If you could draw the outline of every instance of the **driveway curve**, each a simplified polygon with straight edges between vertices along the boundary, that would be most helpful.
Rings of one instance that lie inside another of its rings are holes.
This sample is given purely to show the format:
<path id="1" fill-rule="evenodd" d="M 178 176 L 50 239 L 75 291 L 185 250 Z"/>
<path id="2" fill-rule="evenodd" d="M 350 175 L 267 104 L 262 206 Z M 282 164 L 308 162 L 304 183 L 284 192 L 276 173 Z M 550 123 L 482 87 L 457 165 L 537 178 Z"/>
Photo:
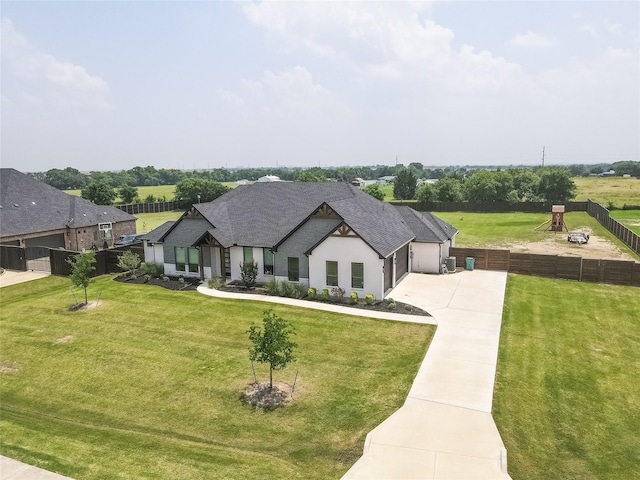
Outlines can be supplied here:
<path id="1" fill-rule="evenodd" d="M 505 272 L 475 270 L 446 275 L 410 274 L 387 296 L 428 310 L 436 320 L 438 328 L 403 406 L 367 435 L 363 455 L 344 476 L 345 480 L 362 479 L 396 479 L 400 480 L 421 479 L 456 480 L 487 479 L 508 479 L 505 448 L 491 414 L 503 304 L 507 276 Z"/>

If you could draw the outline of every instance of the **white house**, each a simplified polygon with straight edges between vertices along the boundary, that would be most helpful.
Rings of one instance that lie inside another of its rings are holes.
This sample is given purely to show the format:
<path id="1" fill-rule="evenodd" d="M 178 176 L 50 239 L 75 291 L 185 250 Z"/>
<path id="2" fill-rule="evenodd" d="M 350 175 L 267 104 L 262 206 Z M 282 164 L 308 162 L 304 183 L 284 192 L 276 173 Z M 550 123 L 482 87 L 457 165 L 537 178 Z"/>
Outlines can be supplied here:
<path id="1" fill-rule="evenodd" d="M 361 297 L 369 293 L 380 299 L 409 271 L 437 273 L 453 245 L 456 229 L 432 215 L 378 201 L 358 188 L 345 183 L 277 182 L 258 182 L 252 185 L 240 186 L 211 202 L 193 205 L 179 220 L 170 225 L 166 224 L 146 236 L 145 245 L 146 262 L 162 262 L 166 274 L 204 278 L 221 277 L 231 280 L 240 280 L 241 263 L 256 262 L 259 269 L 258 282 L 265 282 L 273 279 L 294 282 L 321 290 L 325 288 L 342 287 L 347 293 L 356 292 Z"/>

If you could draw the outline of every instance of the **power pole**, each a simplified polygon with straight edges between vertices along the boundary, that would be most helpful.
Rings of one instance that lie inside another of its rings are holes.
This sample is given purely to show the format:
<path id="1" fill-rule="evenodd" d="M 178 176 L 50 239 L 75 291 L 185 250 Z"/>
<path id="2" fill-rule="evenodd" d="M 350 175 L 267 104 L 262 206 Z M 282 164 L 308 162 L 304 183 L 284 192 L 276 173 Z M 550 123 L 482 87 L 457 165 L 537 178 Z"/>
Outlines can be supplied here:
<path id="1" fill-rule="evenodd" d="M 545 146 L 543 146 L 542 153 L 542 167 L 544 167 L 545 151 Z"/>

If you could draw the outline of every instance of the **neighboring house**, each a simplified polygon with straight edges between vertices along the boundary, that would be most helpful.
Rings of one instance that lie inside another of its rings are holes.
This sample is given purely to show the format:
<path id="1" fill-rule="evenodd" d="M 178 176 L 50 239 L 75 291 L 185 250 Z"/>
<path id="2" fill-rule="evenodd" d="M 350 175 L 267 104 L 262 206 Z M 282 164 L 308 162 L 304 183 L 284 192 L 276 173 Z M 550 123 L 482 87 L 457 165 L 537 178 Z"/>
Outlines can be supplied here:
<path id="1" fill-rule="evenodd" d="M 79 197 L 70 195 L 11 168 L 1 168 L 0 173 L 0 243 L 4 245 L 12 245 L 24 247 L 38 247 L 61 248 L 76 251 L 91 248 L 94 244 L 101 249 L 105 242 L 110 246 L 122 235 L 136 233 L 136 218 L 114 207 L 97 205 Z"/>
<path id="2" fill-rule="evenodd" d="M 143 236 L 142 238 L 144 249 L 144 258 L 146 263 L 157 265 L 159 267 L 164 267 L 164 261 L 163 244 L 159 241 L 169 229 L 174 225 L 175 221 L 168 221 Z"/>
<path id="3" fill-rule="evenodd" d="M 267 182 L 279 182 L 282 180 L 277 176 L 271 175 L 268 175 L 260 177 L 255 181 L 258 182 L 262 183 Z"/>
<path id="4" fill-rule="evenodd" d="M 320 290 L 339 286 L 345 289 L 347 295 L 354 290 L 361 296 L 370 293 L 380 299 L 410 270 L 438 273 L 458 230 L 433 216 L 382 202 L 346 183 L 275 182 L 240 186 L 209 203 L 196 204 L 172 225 L 165 224 L 145 236 L 145 261 L 159 263 L 160 251 L 158 244 L 162 244 L 162 261 L 166 274 L 204 278 L 221 277 L 231 280 L 240 280 L 240 264 L 253 260 L 259 267 L 258 282 L 265 282 L 273 279 L 297 282 Z"/>

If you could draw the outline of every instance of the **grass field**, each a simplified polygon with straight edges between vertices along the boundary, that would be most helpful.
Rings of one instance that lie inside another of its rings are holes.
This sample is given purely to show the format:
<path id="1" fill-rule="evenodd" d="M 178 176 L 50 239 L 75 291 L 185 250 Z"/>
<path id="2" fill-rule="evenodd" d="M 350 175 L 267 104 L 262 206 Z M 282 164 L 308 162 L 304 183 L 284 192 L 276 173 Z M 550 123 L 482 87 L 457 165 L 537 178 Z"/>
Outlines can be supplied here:
<path id="1" fill-rule="evenodd" d="M 436 216 L 456 227 L 460 232 L 456 238 L 456 245 L 460 247 L 468 247 L 481 248 L 489 246 L 501 247 L 518 242 L 536 242 L 549 233 L 533 230 L 544 222 L 550 220 L 550 214 L 546 213 L 539 214 L 525 213 L 479 213 L 457 212 L 435 212 Z M 585 212 L 570 212 L 565 215 L 565 221 L 571 230 L 580 227 L 588 227 L 598 236 L 609 240 L 622 249 L 630 252 L 627 247 Z"/>
<path id="2" fill-rule="evenodd" d="M 615 219 L 619 221 L 640 236 L 640 210 L 610 210 L 610 216 Z"/>
<path id="3" fill-rule="evenodd" d="M 500 344 L 493 414 L 508 452 L 508 469 L 513 479 L 597 479 L 614 480 L 638 478 L 640 469 L 640 383 L 637 378 L 640 365 L 640 296 L 637 288 L 584 283 L 510 275 L 507 286 Z"/>
<path id="4" fill-rule="evenodd" d="M 102 276 L 89 287 L 92 300 L 102 291 L 100 307 L 73 313 L 66 308 L 72 303 L 69 279 L 50 277 L 36 282 L 2 288 L 0 373 L 2 454 L 78 479 L 117 479 L 142 478 L 190 479 L 339 478 L 361 454 L 366 433 L 402 405 L 436 327 L 366 319 L 285 306 L 273 306 L 275 312 L 295 324 L 298 362 L 274 376 L 274 381 L 291 383 L 298 368 L 299 374 L 294 403 L 267 414 L 241 404 L 240 393 L 253 380 L 248 357 L 248 325 L 261 320 L 266 304 L 259 302 L 221 300 L 191 292 L 172 292 L 159 287 L 126 285 Z M 268 369 L 259 365 L 258 379 L 268 380 Z"/>
<path id="5" fill-rule="evenodd" d="M 170 211 L 168 212 L 140 214 L 133 215 L 137 218 L 136 225 L 136 231 L 140 233 L 147 233 L 161 225 L 167 221 L 176 220 L 185 212 L 181 211 Z"/>
<path id="6" fill-rule="evenodd" d="M 640 205 L 640 180 L 635 178 L 612 177 L 608 178 L 596 177 L 577 177 L 572 179 L 577 186 L 577 195 L 574 201 L 585 201 L 589 199 L 607 207 L 610 201 L 614 205 L 621 208 L 624 205 Z"/>

